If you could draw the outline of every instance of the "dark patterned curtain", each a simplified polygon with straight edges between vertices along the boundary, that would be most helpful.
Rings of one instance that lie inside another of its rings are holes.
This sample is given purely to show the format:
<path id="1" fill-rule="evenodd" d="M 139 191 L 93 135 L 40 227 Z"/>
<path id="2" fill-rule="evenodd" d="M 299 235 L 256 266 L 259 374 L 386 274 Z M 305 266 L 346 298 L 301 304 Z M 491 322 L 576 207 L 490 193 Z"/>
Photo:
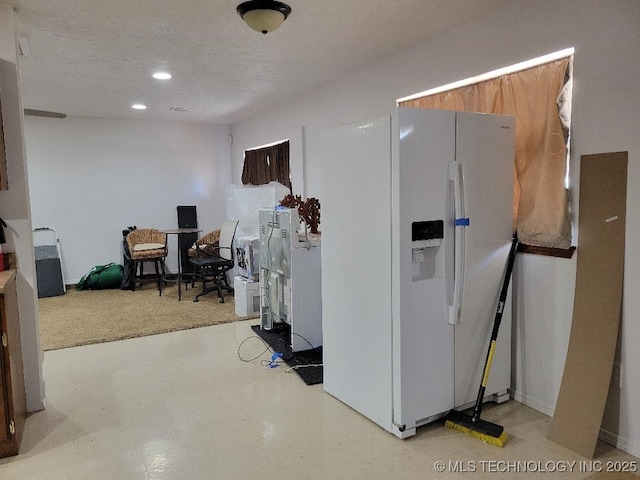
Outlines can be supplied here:
<path id="1" fill-rule="evenodd" d="M 262 150 L 250 150 L 245 152 L 245 158 L 242 175 L 242 183 L 245 184 L 259 185 L 268 183 L 270 178 L 270 172 L 267 160 L 267 154 Z"/>
<path id="2" fill-rule="evenodd" d="M 290 169 L 289 142 L 288 140 L 279 144 L 258 149 L 245 151 L 245 158 L 242 175 L 242 184 L 260 185 L 267 184 L 272 181 L 277 181 L 288 187 L 291 191 Z"/>
<path id="3" fill-rule="evenodd" d="M 286 186 L 291 190 L 290 171 L 289 148 L 289 140 L 280 144 L 271 147 L 269 155 L 270 161 L 271 179 L 279 182 Z"/>

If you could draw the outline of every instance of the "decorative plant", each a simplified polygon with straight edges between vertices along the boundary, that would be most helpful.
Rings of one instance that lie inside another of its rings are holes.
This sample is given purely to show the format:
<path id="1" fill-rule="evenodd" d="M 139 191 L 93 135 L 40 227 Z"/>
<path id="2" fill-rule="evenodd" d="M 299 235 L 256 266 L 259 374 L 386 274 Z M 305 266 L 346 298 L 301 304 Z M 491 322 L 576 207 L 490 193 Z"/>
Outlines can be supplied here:
<path id="1" fill-rule="evenodd" d="M 294 196 L 291 194 L 289 194 L 284 197 L 280 203 L 280 205 L 288 208 L 297 209 L 304 203 L 302 200 L 300 196 Z"/>
<path id="2" fill-rule="evenodd" d="M 297 209 L 301 219 L 308 225 L 312 234 L 319 234 L 318 227 L 320 223 L 320 203 L 318 199 L 313 197 L 309 198 L 305 201 L 302 200 L 300 196 L 286 195 L 280 203 L 280 205 L 290 208 L 295 208 Z"/>

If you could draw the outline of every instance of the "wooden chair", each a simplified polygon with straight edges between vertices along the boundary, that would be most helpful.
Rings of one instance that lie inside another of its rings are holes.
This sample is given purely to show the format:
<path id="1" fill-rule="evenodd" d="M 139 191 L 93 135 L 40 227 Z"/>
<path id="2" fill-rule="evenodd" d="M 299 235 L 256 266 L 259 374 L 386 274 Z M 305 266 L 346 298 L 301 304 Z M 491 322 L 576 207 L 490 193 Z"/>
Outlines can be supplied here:
<path id="1" fill-rule="evenodd" d="M 167 235 L 155 229 L 138 229 L 130 232 L 126 237 L 133 266 L 134 277 L 132 284 L 132 291 L 135 291 L 136 281 L 143 278 L 144 262 L 153 261 L 155 269 L 155 277 L 159 294 L 161 295 L 164 282 L 165 259 L 168 253 L 167 244 Z"/>
<path id="2" fill-rule="evenodd" d="M 187 252 L 189 258 L 204 257 L 214 255 L 218 246 L 221 229 L 217 229 L 209 232 L 195 242 Z"/>

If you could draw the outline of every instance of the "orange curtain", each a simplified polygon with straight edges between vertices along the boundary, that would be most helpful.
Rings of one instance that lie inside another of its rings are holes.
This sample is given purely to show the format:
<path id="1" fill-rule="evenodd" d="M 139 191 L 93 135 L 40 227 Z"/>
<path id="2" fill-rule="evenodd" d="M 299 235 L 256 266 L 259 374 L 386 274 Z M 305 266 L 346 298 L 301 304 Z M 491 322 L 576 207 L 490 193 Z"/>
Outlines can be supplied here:
<path id="1" fill-rule="evenodd" d="M 570 109 L 570 85 L 572 58 L 568 57 L 556 61 L 460 88 L 400 103 L 405 107 L 481 112 L 512 115 L 516 117 L 514 204 L 514 224 L 517 229 L 519 238 L 524 244 L 565 249 L 571 247 L 571 227 L 567 204 L 567 194 L 564 182 L 566 171 Z"/>

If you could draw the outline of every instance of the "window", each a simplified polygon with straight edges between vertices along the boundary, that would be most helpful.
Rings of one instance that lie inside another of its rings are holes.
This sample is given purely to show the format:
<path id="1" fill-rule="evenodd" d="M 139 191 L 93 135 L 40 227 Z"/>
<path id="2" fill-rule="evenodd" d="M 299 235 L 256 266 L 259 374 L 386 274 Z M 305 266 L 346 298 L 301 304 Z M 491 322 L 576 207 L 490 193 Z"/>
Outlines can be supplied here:
<path id="1" fill-rule="evenodd" d="M 538 247 L 566 250 L 571 248 L 571 225 L 568 211 L 567 178 L 568 162 L 573 48 L 568 55 L 566 50 L 563 57 L 551 60 L 544 56 L 532 67 L 530 63 L 525 67 L 518 70 L 514 67 L 509 73 L 498 71 L 481 81 L 469 82 L 460 82 L 452 88 L 443 87 L 419 97 L 399 100 L 398 105 L 417 108 L 429 108 L 515 115 L 516 121 L 516 139 L 514 203 L 514 223 L 522 243 Z M 540 248 L 534 253 L 541 253 Z"/>
<path id="2" fill-rule="evenodd" d="M 242 184 L 260 185 L 267 184 L 272 181 L 277 181 L 288 187 L 290 191 L 292 190 L 290 166 L 289 139 L 282 142 L 244 151 L 245 156 L 242 174 Z"/>

